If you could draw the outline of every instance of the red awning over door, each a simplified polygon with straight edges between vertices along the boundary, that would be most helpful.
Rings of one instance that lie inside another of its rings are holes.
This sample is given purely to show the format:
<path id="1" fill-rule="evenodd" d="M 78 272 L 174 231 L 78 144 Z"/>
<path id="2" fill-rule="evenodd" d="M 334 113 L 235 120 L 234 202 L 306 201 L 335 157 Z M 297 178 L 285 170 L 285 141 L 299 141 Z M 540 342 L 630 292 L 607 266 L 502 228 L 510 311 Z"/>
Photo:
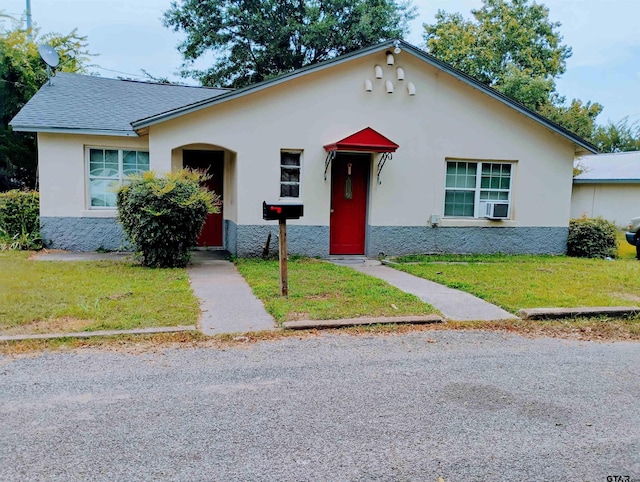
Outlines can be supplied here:
<path id="1" fill-rule="evenodd" d="M 390 140 L 372 128 L 368 127 L 334 143 L 325 145 L 324 147 L 326 151 L 351 151 L 374 152 L 384 153 L 385 152 L 395 152 L 399 145 Z"/>

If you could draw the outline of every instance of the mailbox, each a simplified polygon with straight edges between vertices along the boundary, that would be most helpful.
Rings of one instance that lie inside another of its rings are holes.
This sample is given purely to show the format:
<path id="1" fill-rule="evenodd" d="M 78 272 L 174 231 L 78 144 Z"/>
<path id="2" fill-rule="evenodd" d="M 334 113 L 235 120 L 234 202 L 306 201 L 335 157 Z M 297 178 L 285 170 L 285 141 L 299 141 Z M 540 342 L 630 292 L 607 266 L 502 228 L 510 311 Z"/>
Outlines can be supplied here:
<path id="1" fill-rule="evenodd" d="M 303 204 L 285 203 L 278 203 L 268 204 L 263 201 L 263 220 L 270 220 L 297 219 L 303 216 Z"/>

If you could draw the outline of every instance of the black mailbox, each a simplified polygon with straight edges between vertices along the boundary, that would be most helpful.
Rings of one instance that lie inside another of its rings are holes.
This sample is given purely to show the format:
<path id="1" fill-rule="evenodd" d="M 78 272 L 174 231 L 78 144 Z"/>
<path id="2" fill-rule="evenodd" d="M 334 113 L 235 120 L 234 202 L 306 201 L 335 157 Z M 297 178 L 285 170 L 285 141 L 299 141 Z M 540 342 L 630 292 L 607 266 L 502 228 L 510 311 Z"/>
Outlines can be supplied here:
<path id="1" fill-rule="evenodd" d="M 278 203 L 268 204 L 263 201 L 263 220 L 270 220 L 293 219 L 298 219 L 303 216 L 303 204 L 285 203 Z"/>

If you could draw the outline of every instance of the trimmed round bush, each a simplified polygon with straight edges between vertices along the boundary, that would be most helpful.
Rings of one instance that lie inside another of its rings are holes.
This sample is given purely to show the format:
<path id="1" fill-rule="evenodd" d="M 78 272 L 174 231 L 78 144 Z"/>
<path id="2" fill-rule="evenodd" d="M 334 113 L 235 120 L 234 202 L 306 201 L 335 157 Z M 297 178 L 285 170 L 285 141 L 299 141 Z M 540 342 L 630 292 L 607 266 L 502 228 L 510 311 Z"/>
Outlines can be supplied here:
<path id="1" fill-rule="evenodd" d="M 600 217 L 596 218 L 589 218 L 584 217 L 577 219 L 570 219 L 569 232 L 567 244 L 567 255 L 576 257 L 597 258 L 615 257 L 617 253 L 617 240 L 616 236 L 617 230 L 616 226 L 612 223 Z"/>
<path id="2" fill-rule="evenodd" d="M 0 244 L 13 249 L 21 249 L 25 250 L 34 249 L 40 249 L 42 245 L 40 230 L 39 213 L 39 193 L 35 191 L 26 191 L 12 190 L 0 194 Z"/>
<path id="3" fill-rule="evenodd" d="M 118 218 L 129 241 L 134 245 L 143 265 L 149 267 L 185 267 L 190 258 L 190 249 L 195 246 L 208 213 L 218 213 L 219 198 L 200 184 L 207 178 L 203 172 L 184 169 L 160 177 L 151 171 L 131 178 L 131 182 L 122 186 L 117 193 Z"/>

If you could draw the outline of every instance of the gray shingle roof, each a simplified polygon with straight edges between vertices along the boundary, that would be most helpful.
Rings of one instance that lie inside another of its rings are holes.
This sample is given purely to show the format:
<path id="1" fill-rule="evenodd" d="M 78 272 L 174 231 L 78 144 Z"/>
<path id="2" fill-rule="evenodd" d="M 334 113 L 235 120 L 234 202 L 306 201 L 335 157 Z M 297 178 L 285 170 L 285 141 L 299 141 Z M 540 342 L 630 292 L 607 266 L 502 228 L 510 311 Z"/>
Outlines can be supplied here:
<path id="1" fill-rule="evenodd" d="M 59 72 L 52 80 L 52 85 L 45 84 L 14 118 L 11 122 L 14 130 L 31 131 L 64 130 L 84 132 L 93 131 L 100 133 L 118 135 L 136 135 L 131 126 L 131 122 L 221 95 L 229 90 L 112 79 Z"/>
<path id="2" fill-rule="evenodd" d="M 636 183 L 640 182 L 640 151 L 618 153 L 582 156 L 576 160 L 576 166 L 585 171 L 574 178 L 574 183 Z"/>
<path id="3" fill-rule="evenodd" d="M 23 131 L 72 130 L 85 132 L 93 130 L 106 134 L 123 135 L 136 135 L 130 124 L 139 129 L 273 86 L 297 77 L 395 46 L 396 41 L 387 41 L 270 79 L 232 92 L 223 90 L 126 81 L 59 73 L 54 79 L 54 87 L 44 85 L 11 122 L 14 129 Z M 512 108 L 572 142 L 583 152 L 597 153 L 596 147 L 572 132 L 529 109 L 521 104 L 418 48 L 403 41 L 398 41 L 403 50 Z"/>

